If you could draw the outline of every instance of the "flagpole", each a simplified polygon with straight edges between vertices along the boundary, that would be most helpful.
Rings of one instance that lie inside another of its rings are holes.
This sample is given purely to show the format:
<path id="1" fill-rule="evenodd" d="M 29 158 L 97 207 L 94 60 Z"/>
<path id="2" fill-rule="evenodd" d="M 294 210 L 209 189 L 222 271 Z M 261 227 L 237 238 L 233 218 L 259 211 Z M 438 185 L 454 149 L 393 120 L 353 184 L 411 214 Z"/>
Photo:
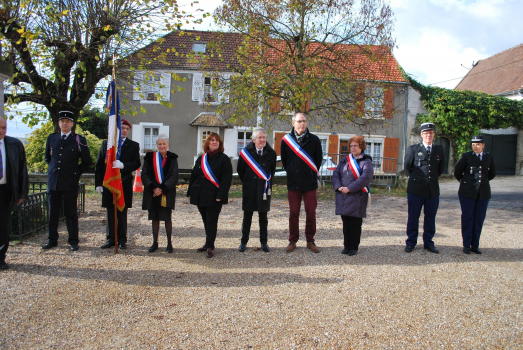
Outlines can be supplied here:
<path id="1" fill-rule="evenodd" d="M 112 80 L 114 83 L 113 104 L 115 107 L 115 135 L 114 139 L 116 143 L 116 152 L 114 152 L 113 163 L 116 159 L 116 155 L 118 148 L 119 140 L 117 139 L 118 135 L 118 129 L 117 125 L 118 121 L 118 114 L 119 112 L 116 98 L 117 94 L 115 76 L 115 57 L 113 53 L 113 59 Z M 114 220 L 114 224 L 115 244 L 115 254 L 119 253 L 118 252 L 118 243 L 117 220 L 117 215 L 116 192 L 112 192 L 113 196 Z M 112 161 L 110 165 L 112 167 Z"/>

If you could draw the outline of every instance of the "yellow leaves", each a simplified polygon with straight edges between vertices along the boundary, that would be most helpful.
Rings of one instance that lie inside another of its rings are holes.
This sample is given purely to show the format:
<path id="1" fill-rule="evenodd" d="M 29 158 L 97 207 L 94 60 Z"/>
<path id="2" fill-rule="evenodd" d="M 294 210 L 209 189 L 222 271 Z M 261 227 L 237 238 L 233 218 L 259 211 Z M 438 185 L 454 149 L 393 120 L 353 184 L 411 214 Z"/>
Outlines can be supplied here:
<path id="1" fill-rule="evenodd" d="M 25 27 L 20 28 L 22 29 L 17 30 L 18 33 L 22 35 L 25 31 Z"/>
<path id="2" fill-rule="evenodd" d="M 69 13 L 69 10 L 65 10 L 60 13 L 65 16 L 66 15 Z"/>

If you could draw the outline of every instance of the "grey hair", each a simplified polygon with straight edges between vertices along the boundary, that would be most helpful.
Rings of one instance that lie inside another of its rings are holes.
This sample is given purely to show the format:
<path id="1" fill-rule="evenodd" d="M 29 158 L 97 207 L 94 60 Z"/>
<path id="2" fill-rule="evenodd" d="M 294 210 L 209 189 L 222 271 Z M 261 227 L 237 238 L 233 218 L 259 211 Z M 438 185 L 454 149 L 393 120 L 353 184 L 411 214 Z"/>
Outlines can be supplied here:
<path id="1" fill-rule="evenodd" d="M 306 114 L 301 112 L 298 112 L 294 114 L 292 118 L 293 123 L 294 122 L 296 121 L 296 117 L 299 115 L 301 115 L 306 119 L 307 119 L 307 115 Z"/>
<path id="2" fill-rule="evenodd" d="M 265 134 L 266 134 L 265 130 L 263 129 L 265 128 L 257 127 L 255 129 L 254 127 L 251 138 L 253 140 L 255 140 L 258 134 L 258 133 L 263 132 Z"/>
<path id="3" fill-rule="evenodd" d="M 167 134 L 160 134 L 157 139 L 156 143 L 158 144 L 159 141 L 162 140 L 166 141 L 169 145 L 169 138 Z"/>

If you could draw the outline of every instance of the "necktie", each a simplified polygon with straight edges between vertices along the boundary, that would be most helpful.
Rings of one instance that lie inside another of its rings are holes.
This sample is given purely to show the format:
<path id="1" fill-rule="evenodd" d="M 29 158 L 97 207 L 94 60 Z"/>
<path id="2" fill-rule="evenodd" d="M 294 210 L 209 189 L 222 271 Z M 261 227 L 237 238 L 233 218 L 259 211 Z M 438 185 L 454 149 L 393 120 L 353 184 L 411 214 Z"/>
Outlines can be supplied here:
<path id="1" fill-rule="evenodd" d="M 1 150 L 2 141 L 1 143 L 0 141 L 0 181 L 3 177 L 3 161 L 2 157 L 3 157 Z"/>
<path id="2" fill-rule="evenodd" d="M 427 154 L 430 159 L 431 150 L 431 148 L 429 145 L 427 148 Z"/>
<path id="3" fill-rule="evenodd" d="M 481 161 L 481 154 L 478 154 L 476 153 L 478 159 Z"/>
<path id="4" fill-rule="evenodd" d="M 65 133 L 63 136 L 62 134 L 61 141 L 63 143 L 65 141 L 66 137 Z"/>
<path id="5" fill-rule="evenodd" d="M 262 154 L 262 150 L 258 150 L 258 154 L 261 158 Z"/>

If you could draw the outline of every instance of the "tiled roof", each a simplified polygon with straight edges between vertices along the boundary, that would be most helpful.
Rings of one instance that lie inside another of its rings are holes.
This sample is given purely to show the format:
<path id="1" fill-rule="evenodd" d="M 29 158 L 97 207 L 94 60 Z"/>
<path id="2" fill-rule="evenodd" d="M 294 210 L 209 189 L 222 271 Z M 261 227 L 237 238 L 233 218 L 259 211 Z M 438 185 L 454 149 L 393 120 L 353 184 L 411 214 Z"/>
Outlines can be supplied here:
<path id="1" fill-rule="evenodd" d="M 189 125 L 194 126 L 198 126 L 219 127 L 227 127 L 228 125 L 218 114 L 211 112 L 201 112 L 195 119 L 189 123 Z"/>
<path id="2" fill-rule="evenodd" d="M 520 89 L 523 82 L 523 43 L 517 46 L 499 53 L 486 59 L 480 61 L 475 65 L 455 88 L 457 90 L 468 90 L 484 92 L 490 94 L 497 94 L 514 91 Z"/>

